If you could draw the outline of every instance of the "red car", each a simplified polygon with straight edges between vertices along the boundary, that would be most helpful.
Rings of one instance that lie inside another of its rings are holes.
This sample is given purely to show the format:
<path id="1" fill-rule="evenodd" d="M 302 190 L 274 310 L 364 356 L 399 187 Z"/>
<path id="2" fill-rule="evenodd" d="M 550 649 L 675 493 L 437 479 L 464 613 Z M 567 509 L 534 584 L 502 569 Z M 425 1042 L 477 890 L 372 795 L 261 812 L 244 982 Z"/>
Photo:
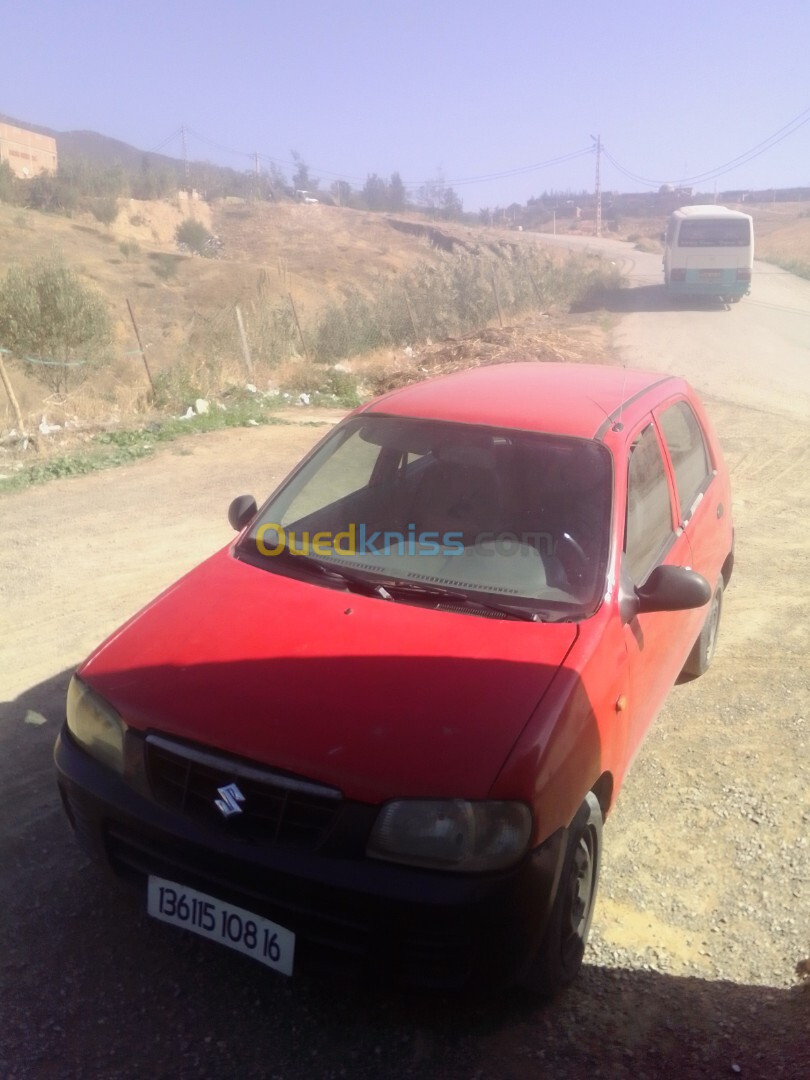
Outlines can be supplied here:
<path id="1" fill-rule="evenodd" d="M 692 388 L 680 378 L 598 366 L 525 363 L 480 368 L 399 389 L 355 410 L 316 446 L 260 509 L 247 495 L 233 501 L 229 517 L 239 536 L 139 612 L 85 661 L 73 679 L 55 755 L 64 809 L 81 843 L 143 889 L 149 914 L 241 951 L 286 974 L 323 960 L 416 983 L 444 986 L 518 983 L 548 994 L 571 981 L 581 965 L 596 893 L 604 822 L 646 731 L 680 673 L 701 674 L 711 659 L 734 555 L 729 480 L 716 439 Z"/>

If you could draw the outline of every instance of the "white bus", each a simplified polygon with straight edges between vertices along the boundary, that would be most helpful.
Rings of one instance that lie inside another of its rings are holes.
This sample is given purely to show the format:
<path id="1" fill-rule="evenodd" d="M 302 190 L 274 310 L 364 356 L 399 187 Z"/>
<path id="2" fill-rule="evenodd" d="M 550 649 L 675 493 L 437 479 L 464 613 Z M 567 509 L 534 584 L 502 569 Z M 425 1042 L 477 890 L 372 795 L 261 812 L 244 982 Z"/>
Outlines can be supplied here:
<path id="1" fill-rule="evenodd" d="M 750 292 L 754 246 L 752 218 L 747 214 L 716 205 L 693 205 L 676 210 L 670 216 L 665 239 L 663 262 L 666 291 L 673 296 L 701 296 L 720 297 L 726 302 L 736 302 Z"/>

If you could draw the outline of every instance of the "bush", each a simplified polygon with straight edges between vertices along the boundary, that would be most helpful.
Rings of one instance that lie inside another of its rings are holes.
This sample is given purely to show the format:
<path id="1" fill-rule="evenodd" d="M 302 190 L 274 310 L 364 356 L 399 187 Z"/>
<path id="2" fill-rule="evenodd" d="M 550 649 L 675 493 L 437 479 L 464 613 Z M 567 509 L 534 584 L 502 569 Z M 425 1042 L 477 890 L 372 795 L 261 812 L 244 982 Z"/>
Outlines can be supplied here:
<path id="1" fill-rule="evenodd" d="M 182 257 L 164 253 L 153 253 L 148 256 L 152 261 L 152 270 L 162 281 L 168 281 L 176 276 L 179 266 L 182 261 Z"/>
<path id="2" fill-rule="evenodd" d="M 187 218 L 176 228 L 175 237 L 178 244 L 193 253 L 203 255 L 209 254 L 213 237 L 211 233 L 199 222 L 191 218 Z"/>
<path id="3" fill-rule="evenodd" d="M 15 175 L 8 162 L 2 161 L 0 164 L 0 202 L 13 205 L 17 203 L 18 199 L 17 194 L 17 181 Z"/>
<path id="4" fill-rule="evenodd" d="M 57 257 L 39 260 L 28 268 L 12 267 L 0 285 L 0 343 L 16 357 L 28 360 L 33 374 L 58 394 L 65 394 L 70 387 L 84 380 L 93 368 L 109 360 L 112 334 L 111 321 L 106 303 L 99 294 L 83 285 L 79 277 Z"/>
<path id="5" fill-rule="evenodd" d="M 112 197 L 93 199 L 90 205 L 91 214 L 102 224 L 108 226 L 112 224 L 116 219 L 118 215 L 118 204 L 116 198 Z"/>

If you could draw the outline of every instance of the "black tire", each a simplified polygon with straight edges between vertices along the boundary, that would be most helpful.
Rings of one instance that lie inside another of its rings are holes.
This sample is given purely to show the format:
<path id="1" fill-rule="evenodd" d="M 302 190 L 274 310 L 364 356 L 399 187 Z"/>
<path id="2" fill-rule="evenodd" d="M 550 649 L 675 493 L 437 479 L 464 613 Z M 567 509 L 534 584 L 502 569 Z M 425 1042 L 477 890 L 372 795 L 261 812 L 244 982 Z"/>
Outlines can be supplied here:
<path id="1" fill-rule="evenodd" d="M 722 578 L 713 596 L 706 619 L 698 637 L 683 668 L 683 675 L 692 678 L 697 678 L 706 672 L 711 664 L 714 655 L 721 616 L 723 603 L 723 583 Z"/>
<path id="2" fill-rule="evenodd" d="M 524 988 L 548 998 L 571 983 L 576 977 L 581 967 L 595 904 L 601 858 L 603 817 L 596 795 L 589 792 L 571 824 L 557 892 L 543 941 L 523 982 Z"/>

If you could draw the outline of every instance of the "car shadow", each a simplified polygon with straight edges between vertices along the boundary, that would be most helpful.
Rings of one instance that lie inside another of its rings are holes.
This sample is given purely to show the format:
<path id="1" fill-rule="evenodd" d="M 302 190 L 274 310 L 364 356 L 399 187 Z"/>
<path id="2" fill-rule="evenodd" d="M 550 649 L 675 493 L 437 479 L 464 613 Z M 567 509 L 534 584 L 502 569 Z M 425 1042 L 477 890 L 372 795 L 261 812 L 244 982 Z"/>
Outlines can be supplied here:
<path id="1" fill-rule="evenodd" d="M 725 311 L 728 307 L 720 297 L 690 297 L 676 298 L 669 295 L 662 284 L 655 284 L 613 289 L 603 289 L 599 288 L 592 290 L 570 307 L 571 313 L 585 313 L 599 311 L 605 311 L 617 313 L 650 313 L 672 311 Z"/>

